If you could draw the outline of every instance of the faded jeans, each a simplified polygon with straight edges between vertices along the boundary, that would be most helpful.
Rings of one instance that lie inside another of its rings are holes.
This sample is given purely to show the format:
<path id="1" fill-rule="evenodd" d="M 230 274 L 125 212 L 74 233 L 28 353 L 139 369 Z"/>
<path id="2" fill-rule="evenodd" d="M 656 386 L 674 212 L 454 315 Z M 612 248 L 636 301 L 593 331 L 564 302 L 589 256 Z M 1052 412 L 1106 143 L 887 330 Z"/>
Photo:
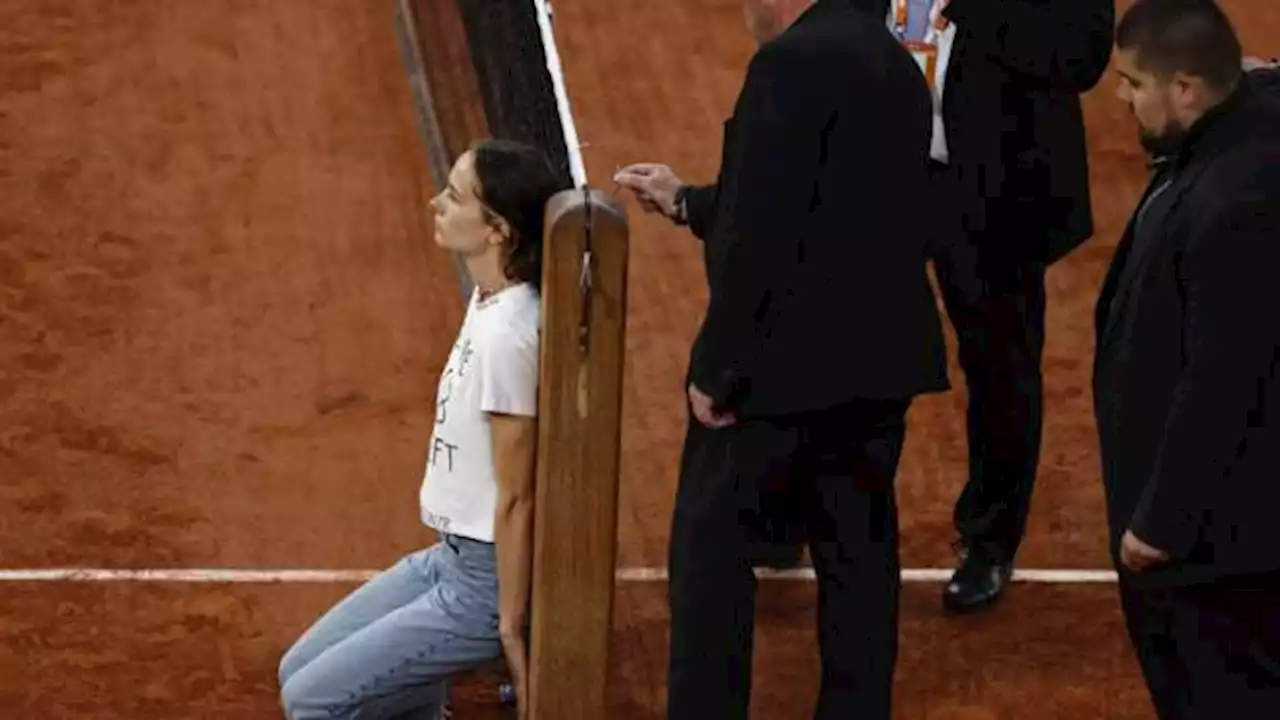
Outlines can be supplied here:
<path id="1" fill-rule="evenodd" d="M 486 665 L 501 657 L 495 547 L 491 544 L 446 534 L 432 547 L 409 555 L 353 592 L 319 619 L 284 656 L 280 665 L 281 700 L 287 720 L 338 719 L 345 720 L 388 719 L 437 720 L 447 699 L 449 678 L 457 673 Z"/>

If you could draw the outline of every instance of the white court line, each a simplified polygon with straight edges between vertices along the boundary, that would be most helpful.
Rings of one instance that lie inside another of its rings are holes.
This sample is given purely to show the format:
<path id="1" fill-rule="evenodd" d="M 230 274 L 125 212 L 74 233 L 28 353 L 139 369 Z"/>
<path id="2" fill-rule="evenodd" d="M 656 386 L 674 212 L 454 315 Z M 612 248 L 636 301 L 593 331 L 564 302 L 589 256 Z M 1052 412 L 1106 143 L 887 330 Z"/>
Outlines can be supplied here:
<path id="1" fill-rule="evenodd" d="M 1026 569 L 1014 571 L 1013 580 L 1017 582 L 1051 584 L 1083 584 L 1114 583 L 1117 579 L 1116 571 L 1094 570 Z M 949 581 L 955 569 L 936 568 L 921 569 L 902 569 L 903 583 L 937 583 Z M 665 582 L 667 578 L 666 568 L 621 568 L 616 575 L 617 582 Z M 775 570 L 759 569 L 755 572 L 760 580 L 798 580 L 811 581 L 815 579 L 815 571 L 809 567 L 789 570 Z"/>
<path id="2" fill-rule="evenodd" d="M 0 582 L 145 582 L 168 583 L 357 583 L 370 579 L 379 571 L 373 570 L 254 569 L 128 569 L 50 568 L 46 569 L 0 569 Z M 1096 570 L 1024 569 L 1014 571 L 1014 582 L 1050 584 L 1103 584 L 1116 582 L 1118 576 L 1114 571 Z M 616 581 L 624 583 L 666 582 L 667 569 L 659 567 L 623 567 L 616 572 Z M 908 583 L 938 583 L 948 581 L 953 570 L 940 569 L 903 569 L 902 580 Z M 815 579 L 814 571 L 808 567 L 785 571 L 757 570 L 757 576 L 762 580 L 811 581 Z"/>

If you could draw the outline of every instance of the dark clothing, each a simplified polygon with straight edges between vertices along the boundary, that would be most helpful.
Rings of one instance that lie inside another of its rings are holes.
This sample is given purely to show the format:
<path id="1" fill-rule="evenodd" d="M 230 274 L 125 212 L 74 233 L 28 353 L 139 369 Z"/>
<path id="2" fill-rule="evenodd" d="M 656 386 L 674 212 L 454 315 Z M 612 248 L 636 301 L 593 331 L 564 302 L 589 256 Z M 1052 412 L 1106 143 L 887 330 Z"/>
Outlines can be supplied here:
<path id="1" fill-rule="evenodd" d="M 931 107 L 927 85 L 912 58 L 883 23 L 847 0 L 822 0 L 753 57 L 732 117 L 727 121 L 718 182 L 688 192 L 685 203 L 692 231 L 703 240 L 711 305 L 691 354 L 689 380 L 741 419 L 728 429 L 711 430 L 691 421 L 686 440 L 670 544 L 671 649 L 668 718 L 738 720 L 748 717 L 755 587 L 752 550 L 780 524 L 791 525 L 807 537 L 820 585 L 819 618 L 823 679 L 816 717 L 889 719 L 897 640 L 898 543 L 893 483 L 902 444 L 905 411 L 914 395 L 947 389 L 945 348 L 939 312 L 928 282 L 926 248 L 930 229 L 915 222 L 911 203 L 928 202 Z"/>
<path id="2" fill-rule="evenodd" d="M 1012 563 L 1025 531 L 1039 458 L 1043 411 L 1042 358 L 1045 335 L 1045 265 L 1034 261 L 1002 262 L 983 252 L 963 235 L 942 246 L 935 254 L 935 267 L 942 297 L 957 336 L 959 362 L 966 380 L 968 403 L 966 422 L 970 475 L 953 511 L 953 523 L 965 545 L 995 562 Z"/>
<path id="3" fill-rule="evenodd" d="M 668 682 L 669 720 L 746 720 L 751 684 L 756 580 L 748 553 L 777 507 L 784 506 L 804 527 L 819 582 L 818 616 L 822 679 L 815 717 L 821 720 L 889 720 L 897 647 L 900 574 L 894 480 L 904 440 L 906 401 L 859 401 L 836 408 L 792 417 L 747 422 L 727 429 L 711 430 L 691 421 L 685 444 L 670 545 L 671 661 Z"/>
<path id="4" fill-rule="evenodd" d="M 943 14 L 957 26 L 943 94 L 943 114 L 950 163 L 956 170 L 962 226 L 977 245 L 996 251 L 1004 259 L 1028 259 L 1050 264 L 1077 247 L 1093 234 L 1085 135 L 1080 96 L 1098 83 L 1109 63 L 1115 18 L 1114 0 L 1072 0 L 1068 2 L 993 2 L 989 0 L 951 0 Z"/>
<path id="5" fill-rule="evenodd" d="M 1229 587 L 1135 588 L 1122 583 L 1119 594 L 1129 634 L 1160 720 L 1273 720 L 1280 716 L 1280 610 L 1280 585 L 1260 583 L 1255 587 Z"/>
<path id="6" fill-rule="evenodd" d="M 1280 311 L 1280 287 L 1274 276 L 1280 264 L 1280 108 L 1243 82 L 1236 93 L 1193 125 L 1178 152 L 1162 160 L 1121 241 L 1096 306 L 1096 345 L 1093 386 L 1112 550 L 1116 557 L 1125 530 L 1170 555 L 1170 561 L 1142 572 L 1121 571 L 1121 587 L 1129 627 L 1161 718 L 1280 717 L 1280 591 Z"/>
<path id="7" fill-rule="evenodd" d="M 967 433 L 970 466 L 967 482 L 955 506 L 953 520 L 963 545 L 996 563 L 1012 564 L 1025 531 L 1039 460 L 1043 421 L 1042 359 L 1046 304 L 1044 279 L 1046 268 L 1093 234 L 1084 125 L 1079 95 L 1095 87 L 1110 60 L 1114 15 L 1113 0 L 1081 0 L 1047 3 L 952 0 L 944 13 L 957 26 L 941 101 L 949 164 L 934 166 L 938 224 L 931 252 L 948 316 L 955 330 L 968 396 Z"/>
<path id="8" fill-rule="evenodd" d="M 1113 546 L 1126 529 L 1174 556 L 1170 566 L 1131 578 L 1133 582 L 1183 584 L 1280 569 L 1280 429 L 1280 286 L 1273 278 L 1280 261 L 1280 109 L 1242 84 L 1238 92 L 1196 124 L 1180 154 L 1163 162 L 1118 247 L 1097 304 L 1094 391 Z"/>
<path id="9" fill-rule="evenodd" d="M 926 166 L 931 134 L 931 102 L 927 85 L 909 53 L 897 43 L 882 22 L 847 2 L 823 0 L 753 56 L 732 116 L 725 123 L 721 168 L 716 184 L 692 190 L 686 200 L 691 230 L 703 240 L 710 299 L 706 318 L 694 344 L 690 373 L 696 386 L 742 417 L 766 417 L 828 408 L 860 398 L 900 398 L 947 389 L 945 347 L 939 315 L 926 272 L 927 229 L 912 221 L 911 202 L 925 202 L 930 183 Z"/>
<path id="10" fill-rule="evenodd" d="M 1270 96 L 1274 98 L 1280 98 L 1280 67 L 1269 67 L 1256 69 L 1248 73 L 1248 79 L 1255 89 L 1261 94 Z"/>

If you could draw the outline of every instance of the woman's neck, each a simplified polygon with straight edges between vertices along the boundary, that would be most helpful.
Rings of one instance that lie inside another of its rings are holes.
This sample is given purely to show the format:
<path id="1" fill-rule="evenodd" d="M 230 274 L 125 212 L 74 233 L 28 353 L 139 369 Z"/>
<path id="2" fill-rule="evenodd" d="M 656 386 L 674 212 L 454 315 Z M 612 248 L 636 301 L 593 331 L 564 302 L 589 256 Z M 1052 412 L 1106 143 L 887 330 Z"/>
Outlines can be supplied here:
<path id="1" fill-rule="evenodd" d="M 487 255 L 466 259 L 468 272 L 482 299 L 489 297 L 516 283 L 506 275 L 503 266 L 494 255 Z"/>

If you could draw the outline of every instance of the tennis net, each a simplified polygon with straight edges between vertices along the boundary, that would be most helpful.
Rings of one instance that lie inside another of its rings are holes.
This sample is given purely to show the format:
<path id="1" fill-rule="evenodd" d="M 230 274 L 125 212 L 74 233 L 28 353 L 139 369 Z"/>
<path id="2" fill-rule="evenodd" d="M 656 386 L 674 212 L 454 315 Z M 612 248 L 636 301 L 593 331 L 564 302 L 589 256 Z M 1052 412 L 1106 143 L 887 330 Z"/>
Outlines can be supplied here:
<path id="1" fill-rule="evenodd" d="M 474 140 L 485 137 L 523 141 L 543 149 L 575 187 L 584 187 L 587 180 L 554 36 L 552 7 L 546 0 L 394 0 L 401 43 L 435 187 L 443 187 L 453 163 Z M 453 257 L 464 299 L 469 296 L 473 288 L 461 259 Z"/>
<path id="2" fill-rule="evenodd" d="M 435 182 L 440 186 L 453 163 L 472 141 L 484 137 L 518 140 L 543 148 L 576 187 L 584 186 L 586 177 L 554 36 L 552 9 L 546 0 L 395 0 L 405 58 Z"/>

